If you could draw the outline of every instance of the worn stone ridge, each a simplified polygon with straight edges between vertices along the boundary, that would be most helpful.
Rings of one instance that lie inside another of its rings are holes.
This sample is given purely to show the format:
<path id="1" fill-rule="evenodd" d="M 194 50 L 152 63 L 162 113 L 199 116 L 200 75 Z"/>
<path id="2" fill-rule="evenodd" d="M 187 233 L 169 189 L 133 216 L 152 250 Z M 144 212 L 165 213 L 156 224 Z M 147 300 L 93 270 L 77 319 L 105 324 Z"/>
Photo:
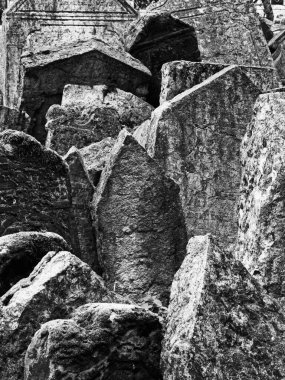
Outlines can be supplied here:
<path id="1" fill-rule="evenodd" d="M 179 267 L 185 255 L 186 239 L 186 230 L 179 197 L 179 188 L 171 179 L 164 177 L 158 165 L 149 157 L 145 151 L 129 133 L 123 130 L 120 134 L 111 154 L 110 160 L 104 169 L 94 199 L 94 220 L 96 227 L 97 249 L 100 263 L 107 286 L 120 294 L 130 296 L 135 302 L 142 302 L 145 297 L 152 297 L 167 305 L 171 283 L 175 272 Z"/>
<path id="2" fill-rule="evenodd" d="M 144 380 L 161 380 L 159 365 L 162 335 L 161 328 L 157 315 L 137 306 L 131 305 L 103 304 L 88 304 L 77 309 L 70 320 L 57 320 L 45 323 L 35 335 L 27 351 L 25 362 L 25 380 L 38 380 L 40 375 L 45 379 L 63 379 L 67 377 L 88 380 L 98 379 L 103 380 L 116 380 L 120 379 L 129 380 L 137 379 Z"/>
<path id="3" fill-rule="evenodd" d="M 0 309 L 0 337 L 1 341 L 0 374 L 0 379 L 22 380 L 24 373 L 24 356 L 32 337 L 42 324 L 50 320 L 60 318 L 68 318 L 74 310 L 80 306 L 90 302 L 127 302 L 114 293 L 108 291 L 101 278 L 92 271 L 90 267 L 75 256 L 67 252 L 49 252 L 41 261 L 27 279 L 21 281 L 2 297 L 2 305 Z"/>
<path id="4" fill-rule="evenodd" d="M 191 62 L 182 60 L 178 61 L 168 62 L 164 64 L 161 70 L 162 80 L 160 99 L 160 104 L 168 100 L 172 99 L 177 95 L 201 83 L 218 72 L 229 66 L 225 64 L 218 64 L 207 62 Z M 271 67 L 245 66 L 239 66 L 242 71 L 249 77 L 256 87 L 260 89 L 261 92 L 269 91 L 272 89 L 280 86 L 280 81 L 276 69 Z"/>
<path id="5" fill-rule="evenodd" d="M 243 141 L 241 150 L 243 167 L 242 176 L 239 215 L 239 248 L 238 257 L 253 275 L 257 277 L 271 294 L 279 298 L 284 302 L 284 252 L 285 224 L 284 201 L 285 162 L 284 158 L 285 140 L 285 119 L 284 115 L 285 99 L 285 92 L 274 92 L 272 93 L 264 94 L 259 97 L 255 107 L 253 117 Z"/>
<path id="6" fill-rule="evenodd" d="M 62 237 L 54 233 L 44 232 L 46 233 L 36 232 L 21 232 L 19 233 L 13 234 L 0 237 L 0 296 L 7 292 L 10 288 L 23 278 L 28 277 L 38 263 L 48 252 L 53 251 L 57 252 L 71 249 L 70 247 Z"/>
<path id="7" fill-rule="evenodd" d="M 68 171 L 67 165 L 64 164 L 62 158 L 55 152 L 49 149 L 44 148 L 36 139 L 28 135 L 23 132 L 11 130 L 7 130 L 0 133 L 0 156 L 8 158 L 12 158 L 14 160 L 21 160 L 24 164 L 30 163 L 36 166 L 44 166 L 55 171 L 60 172 L 57 174 L 65 175 Z"/>
<path id="8" fill-rule="evenodd" d="M 100 52 L 101 53 L 124 64 L 131 66 L 132 68 L 142 72 L 147 75 L 151 75 L 150 71 L 138 60 L 134 58 L 129 54 L 119 49 L 112 48 L 109 44 L 99 39 L 94 38 L 86 41 L 77 41 L 70 44 L 65 44 L 62 46 L 51 47 L 48 51 L 41 51 L 34 53 L 27 52 L 22 55 L 21 62 L 26 70 L 42 67 L 60 60 L 64 60 L 75 57 L 77 55 L 82 55 L 94 51 Z"/>
<path id="9" fill-rule="evenodd" d="M 240 145 L 248 123 L 250 122 L 254 103 L 260 92 L 239 68 L 231 66 L 224 69 L 193 88 L 178 95 L 170 101 L 163 104 L 153 112 L 150 126 L 146 125 L 146 133 L 135 134 L 140 144 L 145 147 L 150 156 L 154 158 L 164 173 L 179 185 L 182 205 L 189 237 L 210 232 L 219 236 L 228 248 L 236 243 L 237 231 L 237 207 L 239 195 L 241 168 L 240 159 Z"/>
<path id="10" fill-rule="evenodd" d="M 164 338 L 162 354 L 162 368 L 164 380 L 198 380 L 202 379 L 225 380 L 239 380 L 244 379 L 259 380 L 275 380 L 284 378 L 285 365 L 284 356 L 284 329 L 285 317 L 278 303 L 268 296 L 251 276 L 240 262 L 235 260 L 232 254 L 223 251 L 216 239 L 209 236 L 199 236 L 190 240 L 187 249 L 187 255 L 180 269 L 176 274 L 171 291 L 171 299 L 168 311 L 166 332 Z"/>
<path id="11" fill-rule="evenodd" d="M 98 273 L 99 267 L 97 262 L 95 236 L 95 232 L 92 225 L 91 210 L 91 204 L 94 192 L 94 187 L 92 184 L 84 164 L 83 159 L 80 153 L 76 148 L 72 148 L 64 158 L 69 167 L 69 175 L 71 187 L 71 192 L 72 208 L 75 222 L 74 224 L 78 238 L 78 249 L 77 256 L 87 264 Z"/>

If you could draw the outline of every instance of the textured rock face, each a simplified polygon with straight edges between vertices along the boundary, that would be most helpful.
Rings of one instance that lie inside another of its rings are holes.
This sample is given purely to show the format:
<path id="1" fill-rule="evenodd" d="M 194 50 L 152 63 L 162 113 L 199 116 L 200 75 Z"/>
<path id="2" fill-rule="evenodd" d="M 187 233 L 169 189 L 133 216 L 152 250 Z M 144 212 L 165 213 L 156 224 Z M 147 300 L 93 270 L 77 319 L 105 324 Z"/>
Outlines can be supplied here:
<path id="1" fill-rule="evenodd" d="M 121 302 L 119 297 L 106 289 L 101 278 L 92 271 L 90 267 L 68 252 L 51 252 L 43 258 L 28 278 L 21 281 L 2 297 L 3 305 L 0 310 L 0 336 L 1 340 L 0 363 L 0 379 L 22 380 L 24 372 L 24 356 L 32 337 L 42 324 L 50 320 L 60 318 L 68 318 L 73 311 L 80 306 L 90 302 Z"/>
<path id="2" fill-rule="evenodd" d="M 231 1 L 225 0 L 218 1 L 214 0 L 160 0 L 152 3 L 148 8 L 148 12 L 156 13 L 161 12 L 170 12 L 178 18 L 188 23 L 195 28 L 202 60 L 218 63 L 246 65 L 253 66 L 272 66 L 273 64 L 271 56 L 259 24 L 259 20 L 254 7 L 253 1 L 235 0 Z M 137 34 L 134 31 L 133 40 Z"/>
<path id="3" fill-rule="evenodd" d="M 127 53 L 121 50 L 117 50 L 100 40 L 93 39 L 86 42 L 78 42 L 73 44 L 55 48 L 35 54 L 32 53 L 22 56 L 23 71 L 23 80 L 22 101 L 21 106 L 31 117 L 33 121 L 32 128 L 32 134 L 41 142 L 45 142 L 45 116 L 50 106 L 54 104 L 60 104 L 62 98 L 64 86 L 68 84 L 89 85 L 87 86 L 100 85 L 114 86 L 135 94 L 140 94 L 147 91 L 148 83 L 150 79 L 150 72 L 144 65 Z M 87 122 L 88 119 L 83 122 L 83 125 Z"/>
<path id="4" fill-rule="evenodd" d="M 147 296 L 152 296 L 167 305 L 170 287 L 175 272 L 179 267 L 185 254 L 186 240 L 186 232 L 179 197 L 179 188 L 173 181 L 163 176 L 159 167 L 146 153 L 144 149 L 126 131 L 122 131 L 112 153 L 111 160 L 103 171 L 97 192 L 94 198 L 94 218 L 96 225 L 97 246 L 100 263 L 103 271 L 103 277 L 110 289 L 114 289 L 120 294 L 129 296 L 136 301 L 140 301 Z"/>
<path id="5" fill-rule="evenodd" d="M 48 231 L 57 233 L 73 246 L 76 246 L 76 237 L 73 231 L 71 202 L 69 197 L 70 187 L 68 175 L 68 168 L 61 158 L 55 152 L 45 149 L 33 138 L 21 132 L 8 130 L 0 134 L 0 236 L 22 231 Z"/>
<path id="6" fill-rule="evenodd" d="M 77 252 L 77 256 L 86 263 L 89 264 L 96 272 L 98 269 L 98 265 L 95 252 L 96 251 L 95 232 L 92 226 L 91 209 L 91 203 L 93 196 L 94 188 L 85 169 L 83 160 L 80 153 L 76 148 L 72 148 L 64 158 L 66 163 L 69 165 L 69 175 L 71 186 L 71 190 L 72 206 L 74 218 L 74 227 L 77 229 L 78 245 L 79 252 Z"/>
<path id="7" fill-rule="evenodd" d="M 70 248 L 63 238 L 56 234 L 52 233 L 24 232 L 8 235 L 0 238 L 0 297 L 9 290 L 9 289 L 21 279 L 29 276 L 33 269 L 46 254 L 51 251 L 59 252 L 58 251 L 70 250 Z"/>
<path id="8" fill-rule="evenodd" d="M 150 83 L 148 101 L 156 107 L 159 103 L 159 96 L 161 84 L 161 67 L 166 62 L 184 59 L 190 61 L 200 61 L 200 53 L 198 47 L 197 38 L 193 26 L 186 23 L 174 17 L 168 13 L 158 14 L 153 15 L 148 13 L 135 21 L 130 26 L 126 33 L 126 46 L 128 51 L 136 58 L 149 68 L 153 75 L 152 79 Z"/>
<path id="9" fill-rule="evenodd" d="M 87 40 L 96 37 L 108 42 L 114 47 L 123 47 L 123 42 L 121 36 L 121 31 L 125 25 L 136 17 L 136 13 L 132 7 L 124 0 L 108 0 L 102 1 L 84 0 L 46 0 L 42 1 L 20 0 L 9 1 L 9 5 L 3 19 L 3 38 L 2 55 L 5 81 L 4 92 L 4 105 L 11 107 L 19 107 L 21 84 L 19 80 L 21 73 L 21 69 L 20 62 L 23 49 L 30 51 L 34 53 L 40 50 L 48 51 L 56 46 L 61 46 L 72 42 Z"/>
<path id="10" fill-rule="evenodd" d="M 211 236 L 199 236 L 190 240 L 187 250 L 188 254 L 176 275 L 172 286 L 170 303 L 167 320 L 167 326 L 162 353 L 162 367 L 164 380 L 198 380 L 202 379 L 225 380 L 243 380 L 247 379 L 256 380 L 274 380 L 284 378 L 285 369 L 284 354 L 284 325 L 285 319 L 278 304 L 262 292 L 261 288 L 250 275 L 240 262 L 236 261 L 231 254 L 223 252 Z"/>
<path id="11" fill-rule="evenodd" d="M 9 107 L 0 106 L 0 130 L 1 132 L 5 130 L 10 129 L 19 130 L 24 132 L 28 132 L 30 125 L 31 121 L 29 117 L 25 112 L 21 112 L 15 109 L 7 108 Z"/>
<path id="12" fill-rule="evenodd" d="M 162 84 L 160 98 L 160 104 L 168 100 L 172 99 L 177 95 L 199 84 L 228 66 L 224 64 L 217 64 L 202 62 L 175 61 L 173 62 L 169 62 L 163 65 L 162 70 Z M 271 89 L 279 87 L 280 83 L 278 79 L 276 70 L 271 67 L 263 67 L 239 66 L 242 71 L 249 77 L 256 87 L 262 91 L 267 91 Z"/>
<path id="13" fill-rule="evenodd" d="M 84 164 L 90 178 L 94 186 L 98 185 L 102 171 L 109 159 L 112 150 L 116 140 L 110 137 L 108 137 L 97 143 L 90 144 L 90 145 L 84 148 L 80 149 L 80 153 L 82 157 Z"/>
<path id="14" fill-rule="evenodd" d="M 159 365 L 161 341 L 162 337 L 160 324 L 156 315 L 136 306 L 111 304 L 88 304 L 76 310 L 71 320 L 56 320 L 43 325 L 33 338 L 26 355 L 25 380 L 37 380 L 41 378 L 46 380 L 72 378 L 90 380 L 96 379 L 105 380 L 131 380 L 135 379 L 146 380 L 161 380 Z"/>
<path id="15" fill-rule="evenodd" d="M 248 123 L 250 122 L 254 103 L 259 94 L 258 90 L 240 69 L 232 66 L 221 71 L 202 83 L 166 102 L 154 112 L 146 137 L 142 133 L 139 141 L 147 150 L 151 157 L 155 159 L 167 176 L 173 179 L 180 187 L 180 193 L 189 237 L 210 232 L 219 236 L 228 248 L 235 243 L 237 234 L 237 206 L 239 195 L 241 169 L 240 160 L 240 144 Z"/>
<path id="16" fill-rule="evenodd" d="M 262 282 L 270 293 L 284 300 L 284 268 L 285 262 L 284 249 L 285 229 L 284 195 L 285 165 L 284 155 L 285 143 L 284 125 L 285 121 L 284 113 L 285 99 L 285 93 L 277 92 L 261 95 L 256 104 L 252 121 L 248 128 L 242 144 L 242 160 L 243 166 L 239 220 L 239 258 L 252 274 L 256 275 Z"/>
<path id="17" fill-rule="evenodd" d="M 108 137 L 117 137 L 120 131 L 123 127 L 127 127 L 131 130 L 146 120 L 150 118 L 153 107 L 140 98 L 130 93 L 111 86 L 85 86 L 67 85 L 63 93 L 62 106 L 54 106 L 48 111 L 47 118 L 48 121 L 46 127 L 48 131 L 47 146 L 55 150 L 61 154 L 65 154 L 71 146 L 82 148 L 92 143 L 100 141 Z"/>

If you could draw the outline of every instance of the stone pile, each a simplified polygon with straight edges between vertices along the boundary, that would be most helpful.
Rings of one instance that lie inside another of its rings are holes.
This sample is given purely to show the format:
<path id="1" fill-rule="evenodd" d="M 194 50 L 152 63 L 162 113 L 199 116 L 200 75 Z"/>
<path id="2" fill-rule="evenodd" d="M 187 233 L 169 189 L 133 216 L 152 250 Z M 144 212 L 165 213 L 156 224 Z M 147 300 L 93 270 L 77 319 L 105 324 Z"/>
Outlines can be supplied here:
<path id="1" fill-rule="evenodd" d="M 178 0 L 42 1 L 17 0 L 0 3 L 0 9 L 5 9 L 0 35 L 0 380 L 285 380 L 285 222 L 285 128 L 285 94 L 274 66 L 260 20 L 251 1 Z"/>

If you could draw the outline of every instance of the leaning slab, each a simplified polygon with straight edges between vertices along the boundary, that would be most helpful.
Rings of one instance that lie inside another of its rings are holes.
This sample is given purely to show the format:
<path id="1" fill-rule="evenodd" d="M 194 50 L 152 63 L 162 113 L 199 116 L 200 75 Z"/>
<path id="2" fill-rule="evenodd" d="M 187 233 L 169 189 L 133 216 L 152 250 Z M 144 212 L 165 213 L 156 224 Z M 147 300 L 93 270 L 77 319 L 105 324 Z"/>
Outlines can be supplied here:
<path id="1" fill-rule="evenodd" d="M 206 62 L 172 61 L 164 64 L 161 70 L 162 80 L 160 99 L 160 104 L 172 99 L 177 95 L 201 83 L 208 78 L 229 66 L 224 64 L 217 64 Z M 276 69 L 272 67 L 248 66 L 239 66 L 242 71 L 248 76 L 257 88 L 262 92 L 268 91 L 272 89 L 280 86 L 280 81 Z"/>
<path id="2" fill-rule="evenodd" d="M 63 379 L 67 377 L 88 380 L 98 379 L 127 380 L 135 379 L 146 380 L 162 380 L 159 367 L 162 335 L 161 328 L 157 315 L 137 306 L 112 304 L 88 304 L 77 309 L 70 320 L 57 320 L 45 323 L 35 335 L 27 351 L 25 363 L 25 380 L 38 380 L 41 373 L 42 379 Z"/>
<path id="3" fill-rule="evenodd" d="M 89 265 L 97 272 L 98 268 L 95 251 L 96 251 L 95 232 L 92 224 L 91 211 L 91 207 L 90 207 L 94 192 L 94 187 L 92 184 L 84 165 L 82 157 L 79 151 L 75 148 L 71 148 L 67 155 L 63 158 L 69 167 L 69 175 L 71 187 L 70 195 L 72 200 L 72 207 L 74 219 L 74 227 L 76 228 L 78 239 L 78 246 L 80 253 L 79 258 Z"/>
<path id="4" fill-rule="evenodd" d="M 0 133 L 0 236 L 23 231 L 47 231 L 57 233 L 63 237 L 73 248 L 76 247 L 76 237 L 73 228 L 71 216 L 72 212 L 69 194 L 69 186 L 70 186 L 67 166 L 59 155 L 52 151 L 44 148 L 40 143 L 30 136 L 22 132 L 8 130 Z"/>
<path id="5" fill-rule="evenodd" d="M 65 84 L 74 84 L 91 86 L 96 85 L 105 85 L 119 88 L 123 90 L 141 96 L 142 92 L 147 92 L 148 83 L 151 75 L 148 69 L 141 63 L 123 50 L 117 50 L 103 41 L 97 39 L 93 39 L 88 41 L 75 43 L 54 48 L 47 51 L 24 55 L 21 60 L 23 68 L 22 102 L 21 107 L 29 114 L 32 119 L 35 118 L 32 133 L 39 141 L 44 142 L 46 137 L 45 128 L 45 116 L 50 106 L 54 104 L 60 104 L 63 94 Z"/>
<path id="6" fill-rule="evenodd" d="M 120 135 L 112 153 L 110 160 L 103 172 L 94 199 L 94 219 L 96 226 L 97 249 L 100 263 L 106 283 L 111 289 L 115 289 L 119 294 L 128 296 L 137 302 L 148 296 L 159 299 L 165 306 L 168 302 L 170 286 L 175 272 L 179 267 L 185 255 L 186 239 L 186 231 L 179 196 L 179 188 L 172 180 L 165 177 L 156 163 L 149 157 L 145 151 L 129 133 L 123 130 Z"/>
<path id="7" fill-rule="evenodd" d="M 251 119 L 254 103 L 260 92 L 240 69 L 236 67 L 228 67 L 207 79 L 202 83 L 166 102 L 154 111 L 150 126 L 146 125 L 147 133 L 140 133 L 137 140 L 145 147 L 150 156 L 154 158 L 166 175 L 174 180 L 180 187 L 180 193 L 189 237 L 207 233 L 218 235 L 227 247 L 235 243 L 237 234 L 237 206 L 239 194 L 241 166 L 240 161 L 240 144 L 247 126 Z"/>
<path id="8" fill-rule="evenodd" d="M 54 233 L 44 232 L 46 233 L 36 232 L 22 232 L 4 236 L 0 238 L 0 297 L 5 293 L 22 278 L 28 277 L 38 263 L 48 252 L 53 251 L 57 252 L 59 251 L 70 250 L 70 247 L 62 237 Z"/>
<path id="9" fill-rule="evenodd" d="M 252 121 L 248 128 L 241 147 L 243 169 L 241 187 L 241 194 L 239 214 L 239 250 L 238 257 L 252 274 L 256 275 L 270 293 L 284 301 L 284 289 L 285 247 L 284 243 L 285 235 L 284 187 L 285 175 L 285 159 L 284 155 L 285 143 L 285 118 L 284 114 L 285 98 L 285 92 L 262 94 L 256 104 Z"/>
<path id="10" fill-rule="evenodd" d="M 84 164 L 93 185 L 96 186 L 98 185 L 102 171 L 104 168 L 110 157 L 110 155 L 116 141 L 114 138 L 108 137 L 99 142 L 91 144 L 84 148 L 80 149 L 80 153 L 82 157 Z"/>
<path id="11" fill-rule="evenodd" d="M 2 306 L 0 310 L 0 336 L 1 340 L 0 359 L 0 379 L 22 380 L 24 375 L 24 356 L 32 337 L 42 324 L 53 319 L 62 318 L 68 318 L 76 308 L 89 302 L 121 302 L 120 298 L 107 290 L 101 278 L 92 271 L 90 267 L 68 252 L 49 252 L 42 260 L 27 279 L 21 281 L 2 297 Z"/>
<path id="12" fill-rule="evenodd" d="M 49 110 L 46 116 L 47 120 L 46 128 L 48 132 L 46 146 L 56 151 L 60 154 L 65 154 L 73 145 L 79 149 L 109 137 L 117 137 L 122 128 L 126 127 L 131 131 L 146 120 L 150 119 L 153 107 L 143 100 L 129 92 L 126 92 L 114 86 L 109 86 L 101 85 L 90 87 L 91 86 L 68 85 L 64 88 L 62 106 L 52 106 Z"/>
<path id="13" fill-rule="evenodd" d="M 264 379 L 271 380 L 283 378 L 285 369 L 284 350 L 284 328 L 285 318 L 278 303 L 265 294 L 259 285 L 250 275 L 241 263 L 235 260 L 230 253 L 222 250 L 216 240 L 210 236 L 199 236 L 190 240 L 187 249 L 188 254 L 176 275 L 172 287 L 170 305 L 168 311 L 167 324 L 162 353 L 162 368 L 164 380 L 193 380 L 210 379 L 235 380 L 246 379 L 257 380 Z"/>
<path id="14" fill-rule="evenodd" d="M 22 131 L 26 133 L 29 133 L 30 124 L 31 122 L 30 118 L 25 112 L 3 106 L 0 106 L 0 130 L 1 132 L 8 129 L 17 130 Z"/>

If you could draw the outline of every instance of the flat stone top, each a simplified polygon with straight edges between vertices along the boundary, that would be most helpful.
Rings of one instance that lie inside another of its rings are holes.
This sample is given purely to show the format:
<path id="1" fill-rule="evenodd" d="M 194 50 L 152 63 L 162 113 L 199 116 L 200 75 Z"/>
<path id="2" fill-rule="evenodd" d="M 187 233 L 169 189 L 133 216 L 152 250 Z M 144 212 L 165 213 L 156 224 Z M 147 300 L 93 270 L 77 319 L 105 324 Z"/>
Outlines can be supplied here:
<path id="1" fill-rule="evenodd" d="M 23 162 L 23 167 L 25 162 L 31 163 L 37 166 L 46 167 L 47 170 L 55 170 L 59 174 L 67 175 L 68 167 L 57 153 L 44 147 L 34 138 L 28 135 L 23 132 L 11 130 L 6 130 L 0 134 L 0 157 L 10 158 L 15 161 Z"/>
<path id="2" fill-rule="evenodd" d="M 43 67 L 58 61 L 62 61 L 77 56 L 96 51 L 133 68 L 147 75 L 151 76 L 151 72 L 138 60 L 134 58 L 129 54 L 123 51 L 115 49 L 105 42 L 98 39 L 92 39 L 87 41 L 80 41 L 70 44 L 56 47 L 46 51 L 40 51 L 36 54 L 32 53 L 26 53 L 22 55 L 22 63 L 26 69 L 30 69 Z"/>

